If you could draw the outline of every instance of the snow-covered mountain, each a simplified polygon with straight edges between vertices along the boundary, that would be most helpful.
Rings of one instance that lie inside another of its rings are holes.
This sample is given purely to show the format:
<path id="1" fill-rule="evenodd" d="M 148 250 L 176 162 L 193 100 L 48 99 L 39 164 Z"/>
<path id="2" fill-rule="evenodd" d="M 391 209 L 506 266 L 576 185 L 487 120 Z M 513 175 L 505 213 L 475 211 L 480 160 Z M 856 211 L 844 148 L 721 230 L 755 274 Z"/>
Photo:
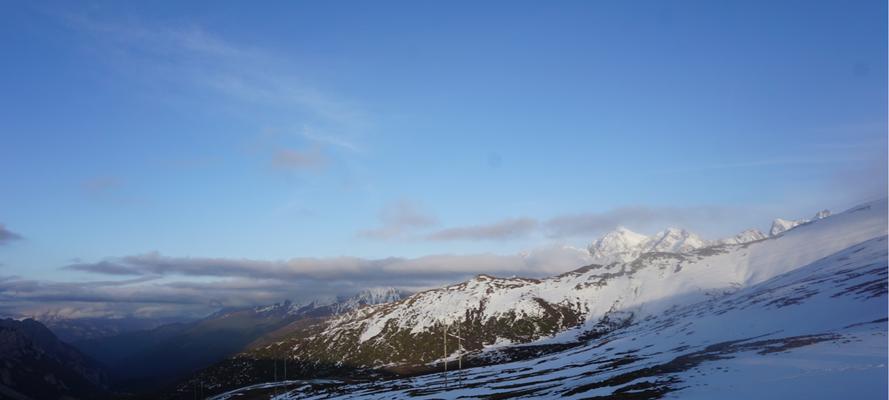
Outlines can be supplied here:
<path id="1" fill-rule="evenodd" d="M 754 229 L 746 230 L 732 237 L 714 241 L 706 240 L 695 234 L 683 229 L 669 228 L 652 236 L 648 236 L 634 232 L 622 226 L 615 230 L 606 234 L 589 245 L 588 250 L 592 258 L 593 263 L 607 265 L 616 262 L 630 262 L 647 253 L 657 252 L 668 253 L 687 253 L 704 248 L 719 245 L 741 244 L 763 239 L 767 237 L 759 231 Z"/>
<path id="2" fill-rule="evenodd" d="M 655 399 L 663 398 L 706 399 L 796 398 L 819 399 L 854 398 L 880 399 L 887 398 L 887 268 L 886 235 L 865 241 L 775 277 L 731 292 L 634 318 L 633 322 L 601 334 L 584 337 L 584 329 L 572 330 L 544 341 L 511 349 L 537 355 L 518 361 L 454 370 L 453 356 L 449 374 L 439 372 L 415 377 L 358 382 L 334 381 L 296 381 L 267 383 L 231 392 L 217 398 L 275 389 L 282 400 L 326 398 L 371 399 L 449 398 L 574 398 Z"/>
<path id="3" fill-rule="evenodd" d="M 830 216 L 831 212 L 828 210 L 822 210 L 817 213 L 810 219 L 787 220 L 780 218 L 776 218 L 771 225 L 769 236 L 775 236 L 801 225 L 809 222 L 819 220 Z"/>
<path id="4" fill-rule="evenodd" d="M 250 309 L 239 308 L 223 309 L 211 315 L 208 319 L 223 318 L 228 314 L 241 313 L 248 310 L 257 315 L 268 316 L 276 315 L 287 316 L 300 316 L 308 314 L 326 314 L 335 315 L 355 310 L 367 306 L 381 304 L 401 300 L 412 293 L 393 287 L 375 287 L 362 290 L 356 294 L 314 299 L 303 303 L 294 303 L 289 300 L 269 305 L 254 307 Z"/>
<path id="5" fill-rule="evenodd" d="M 841 344 L 860 339 L 872 347 L 871 334 L 883 332 L 878 355 L 885 367 L 886 232 L 886 199 L 859 206 L 840 214 L 811 221 L 771 237 L 749 231 L 730 241 L 702 247 L 700 238 L 679 230 L 667 230 L 649 239 L 624 229 L 598 241 L 603 247 L 636 259 L 589 266 L 547 279 L 499 278 L 483 275 L 457 285 L 422 292 L 396 302 L 358 309 L 290 332 L 271 343 L 264 343 L 201 375 L 203 381 L 246 385 L 271 378 L 261 360 L 284 358 L 299 374 L 354 374 L 358 371 L 384 371 L 415 374 L 440 369 L 445 345 L 448 359 L 463 357 L 482 387 L 445 396 L 488 394 L 501 397 L 519 395 L 524 384 L 535 390 L 526 393 L 542 396 L 563 395 L 581 397 L 608 393 L 654 390 L 661 395 L 678 387 L 675 383 L 696 377 L 669 375 L 687 370 L 670 363 L 688 361 L 696 365 L 729 352 L 758 352 L 764 354 L 817 343 Z M 433 389 L 425 386 L 441 384 L 441 376 L 395 382 L 388 388 L 406 396 L 441 397 L 443 386 Z M 345 393 L 364 392 L 369 397 L 383 396 L 378 384 L 345 388 Z M 632 254 L 641 242 L 658 250 Z M 237 366 L 237 377 L 224 374 Z M 859 330 L 848 327 L 846 322 L 858 324 Z M 515 363 L 494 366 L 511 360 Z"/>
<path id="6" fill-rule="evenodd" d="M 648 236 L 634 232 L 624 227 L 620 227 L 595 240 L 587 247 L 594 263 L 605 265 L 615 262 L 631 262 L 646 253 L 659 252 L 682 254 L 709 247 L 723 245 L 737 245 L 762 240 L 768 237 L 757 229 L 747 229 L 731 237 L 715 240 L 706 240 L 695 234 L 686 230 L 677 228 L 669 228 L 652 236 Z M 777 218 L 772 223 L 769 236 L 775 236 L 806 223 L 822 219 L 831 216 L 830 210 L 821 210 L 810 219 L 788 220 Z"/>
<path id="7" fill-rule="evenodd" d="M 748 229 L 743 231 L 732 237 L 722 239 L 718 240 L 716 244 L 721 245 L 743 244 L 765 239 L 768 237 L 760 231 L 756 229 Z"/>
<path id="8" fill-rule="evenodd" d="M 653 239 L 645 235 L 637 233 L 623 227 L 620 227 L 615 230 L 606 234 L 592 243 L 587 249 L 592 257 L 594 262 L 605 265 L 614 262 L 629 262 L 639 257 L 648 246 Z"/>
<path id="9" fill-rule="evenodd" d="M 340 314 L 358 309 L 367 306 L 382 304 L 398 301 L 409 296 L 412 293 L 393 287 L 379 287 L 366 289 L 352 296 L 342 297 L 332 305 L 334 309 L 334 314 Z"/>

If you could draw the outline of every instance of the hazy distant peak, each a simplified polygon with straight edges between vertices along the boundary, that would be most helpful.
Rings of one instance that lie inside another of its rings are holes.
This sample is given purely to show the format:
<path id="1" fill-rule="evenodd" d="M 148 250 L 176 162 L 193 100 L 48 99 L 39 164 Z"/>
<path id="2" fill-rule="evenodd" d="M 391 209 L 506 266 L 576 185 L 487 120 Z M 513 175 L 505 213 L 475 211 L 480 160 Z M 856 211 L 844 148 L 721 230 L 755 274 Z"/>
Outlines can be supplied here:
<path id="1" fill-rule="evenodd" d="M 393 287 L 376 287 L 363 290 L 350 298 L 353 300 L 369 305 L 385 303 L 399 300 L 403 298 L 408 294 L 406 291 Z"/>
<path id="2" fill-rule="evenodd" d="M 619 227 L 613 231 L 608 233 L 596 240 L 588 247 L 593 263 L 602 264 L 607 264 L 617 261 L 630 261 L 640 256 L 643 246 L 651 240 L 648 236 L 634 232 L 624 227 Z"/>
<path id="3" fill-rule="evenodd" d="M 829 210 L 825 209 L 816 213 L 813 219 L 816 220 L 822 219 L 827 217 L 831 216 L 831 212 Z"/>
<path id="4" fill-rule="evenodd" d="M 722 239 L 718 241 L 718 244 L 738 244 L 747 243 L 764 239 L 768 237 L 764 233 L 757 229 L 748 229 L 741 232 L 734 236 L 727 238 Z"/>
<path id="5" fill-rule="evenodd" d="M 770 236 L 775 236 L 794 228 L 797 226 L 813 221 L 823 219 L 831 216 L 831 212 L 826 209 L 816 213 L 811 219 L 788 220 L 780 218 L 776 218 L 773 222 L 770 231 Z"/>
<path id="6" fill-rule="evenodd" d="M 615 262 L 629 262 L 634 260 L 644 253 L 656 252 L 671 253 L 686 253 L 699 249 L 716 245 L 732 245 L 748 243 L 779 235 L 795 227 L 809 222 L 826 218 L 830 216 L 831 212 L 825 209 L 817 213 L 810 219 L 788 220 L 777 218 L 773 222 L 768 236 L 756 229 L 747 229 L 733 236 L 717 240 L 707 240 L 694 233 L 682 228 L 670 227 L 650 236 L 635 232 L 625 227 L 620 226 L 595 240 L 588 246 L 588 250 L 594 264 L 601 264 L 605 265 Z"/>
<path id="7" fill-rule="evenodd" d="M 667 228 L 667 229 L 655 235 L 650 243 L 646 247 L 644 252 L 660 252 L 681 253 L 690 251 L 707 246 L 709 243 L 701 238 L 697 235 L 684 229 L 674 228 Z"/>
<path id="8" fill-rule="evenodd" d="M 367 306 L 387 303 L 397 301 L 407 297 L 411 294 L 404 290 L 393 287 L 375 287 L 362 290 L 354 295 L 342 298 L 339 302 L 333 305 L 334 309 L 337 314 L 353 310 Z"/>
<path id="9" fill-rule="evenodd" d="M 594 264 L 609 264 L 615 262 L 628 262 L 637 258 L 642 254 L 650 252 L 658 252 L 681 253 L 687 252 L 710 245 L 712 244 L 697 235 L 684 229 L 671 227 L 659 232 L 652 236 L 648 236 L 634 232 L 624 227 L 620 227 L 606 234 L 592 243 L 588 248 Z"/>
<path id="10" fill-rule="evenodd" d="M 769 234 L 771 236 L 775 236 L 787 231 L 795 227 L 809 221 L 805 219 L 793 220 L 787 220 L 780 218 L 776 218 L 772 223 Z"/>

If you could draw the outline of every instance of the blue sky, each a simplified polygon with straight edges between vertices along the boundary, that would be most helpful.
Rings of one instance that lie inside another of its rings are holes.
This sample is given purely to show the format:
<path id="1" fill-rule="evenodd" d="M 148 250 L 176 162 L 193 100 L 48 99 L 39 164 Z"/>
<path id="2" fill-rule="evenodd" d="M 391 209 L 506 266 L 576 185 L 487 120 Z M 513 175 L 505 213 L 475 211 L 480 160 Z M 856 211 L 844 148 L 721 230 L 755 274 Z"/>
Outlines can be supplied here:
<path id="1" fill-rule="evenodd" d="M 284 2 L 249 8 L 243 3 L 22 2 L 6 4 L 0 18 L 0 222 L 11 239 L 0 239 L 0 276 L 59 282 L 106 278 L 64 267 L 154 252 L 170 257 L 269 260 L 350 256 L 370 258 L 483 253 L 510 254 L 541 246 L 568 244 L 581 246 L 617 224 L 648 233 L 674 224 L 713 238 L 749 227 L 766 229 L 772 217 L 805 217 L 822 208 L 843 208 L 886 194 L 886 3 L 878 1 L 619 2 L 384 2 Z M 557 222 L 573 218 L 590 223 L 567 231 Z M 647 217 L 626 217 L 634 209 Z"/>

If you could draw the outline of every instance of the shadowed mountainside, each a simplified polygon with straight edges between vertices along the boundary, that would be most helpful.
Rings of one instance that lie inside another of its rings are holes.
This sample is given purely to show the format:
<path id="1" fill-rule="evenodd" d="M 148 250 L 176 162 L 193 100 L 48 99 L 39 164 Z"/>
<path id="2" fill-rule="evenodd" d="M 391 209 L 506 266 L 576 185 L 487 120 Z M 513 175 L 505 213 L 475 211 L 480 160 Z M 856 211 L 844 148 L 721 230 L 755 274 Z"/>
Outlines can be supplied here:
<path id="1" fill-rule="evenodd" d="M 106 372 L 93 360 L 85 356 L 75 348 L 60 341 L 52 332 L 39 322 L 29 319 L 21 321 L 6 319 L 0 321 L 0 398 L 19 399 L 94 398 L 104 398 L 107 394 L 108 378 Z"/>

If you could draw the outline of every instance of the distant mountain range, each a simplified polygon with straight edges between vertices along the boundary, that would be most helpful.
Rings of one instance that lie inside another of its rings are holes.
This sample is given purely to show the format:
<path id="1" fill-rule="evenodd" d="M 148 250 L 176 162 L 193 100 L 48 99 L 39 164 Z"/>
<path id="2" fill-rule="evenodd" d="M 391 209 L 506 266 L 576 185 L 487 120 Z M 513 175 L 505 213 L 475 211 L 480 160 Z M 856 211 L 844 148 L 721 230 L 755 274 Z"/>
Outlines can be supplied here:
<path id="1" fill-rule="evenodd" d="M 149 329 L 88 329 L 56 319 L 47 322 L 73 340 L 73 347 L 62 343 L 39 322 L 7 320 L 0 324 L 0 352 L 5 363 L 0 371 L 0 398 L 103 398 L 185 398 L 229 392 L 219 398 L 264 398 L 277 393 L 280 399 L 339 396 L 376 398 L 439 397 L 567 397 L 658 398 L 672 392 L 695 393 L 705 387 L 721 388 L 731 382 L 704 377 L 729 371 L 725 360 L 742 359 L 751 366 L 765 363 L 755 357 L 816 353 L 825 346 L 845 349 L 856 358 L 811 355 L 832 365 L 820 372 L 828 383 L 844 384 L 844 375 L 831 372 L 857 368 L 885 376 L 887 271 L 886 252 L 887 203 L 884 198 L 833 216 L 825 210 L 806 220 L 774 220 L 768 236 L 752 229 L 722 240 L 706 240 L 691 232 L 670 228 L 649 237 L 621 227 L 593 241 L 587 249 L 593 263 L 560 275 L 541 279 L 501 278 L 482 274 L 462 283 L 412 294 L 393 288 L 370 289 L 357 294 L 294 304 L 289 301 L 268 306 L 221 310 L 201 320 L 166 324 Z M 761 372 L 734 365 L 742 379 L 755 379 Z M 457 375 L 442 375 L 446 362 L 466 368 Z M 803 384 L 788 377 L 790 394 Z M 747 387 L 749 398 L 768 395 Z"/>
<path id="2" fill-rule="evenodd" d="M 294 324 L 277 331 L 274 340 L 256 342 L 247 350 L 208 369 L 178 388 L 182 392 L 198 382 L 214 393 L 242 386 L 234 395 L 287 392 L 282 398 L 361 396 L 371 398 L 565 396 L 573 397 L 654 398 L 689 387 L 685 382 L 717 387 L 728 383 L 710 380 L 692 372 L 702 364 L 743 355 L 756 365 L 756 354 L 772 355 L 822 343 L 862 354 L 864 365 L 849 365 L 846 359 L 824 355 L 839 368 L 863 368 L 885 376 L 868 390 L 885 383 L 887 266 L 886 261 L 886 200 L 860 206 L 831 217 L 822 212 L 810 221 L 775 221 L 770 237 L 751 231 L 727 240 L 709 242 L 682 230 L 667 230 L 651 238 L 621 229 L 593 243 L 590 251 L 606 261 L 546 279 L 500 278 L 483 275 L 457 285 L 421 292 L 395 302 L 368 307 L 308 323 Z M 468 383 L 448 386 L 441 372 L 447 359 L 453 368 L 459 358 Z M 707 367 L 722 373 L 722 363 Z M 285 365 L 291 375 L 281 376 Z M 842 382 L 844 375 L 829 375 Z M 298 377 L 298 381 L 274 383 Z"/>
<path id="3" fill-rule="evenodd" d="M 305 304 L 281 303 L 268 306 L 238 309 L 225 309 L 198 321 L 165 325 L 151 330 L 130 332 L 115 336 L 77 342 L 73 344 L 86 354 L 98 360 L 115 371 L 115 388 L 119 390 L 141 392 L 156 390 L 187 375 L 244 349 L 251 343 L 281 328 L 298 321 L 325 318 L 362 307 L 403 298 L 407 293 L 393 288 L 365 290 L 353 296 L 335 298 L 325 301 L 315 301 Z"/>
<path id="4" fill-rule="evenodd" d="M 52 331 L 60 340 L 69 343 L 92 339 L 98 339 L 117 335 L 129 332 L 153 329 L 159 326 L 188 321 L 186 318 L 148 318 L 132 317 L 118 318 L 100 317 L 72 318 L 63 314 L 49 312 L 28 316 L 32 319 L 39 321 Z"/>
<path id="5" fill-rule="evenodd" d="M 774 220 L 768 237 L 757 229 L 749 229 L 731 237 L 713 241 L 703 239 L 696 234 L 683 229 L 669 228 L 652 236 L 643 235 L 622 227 L 606 234 L 591 243 L 588 249 L 594 264 L 606 265 L 615 262 L 631 262 L 643 254 L 659 252 L 666 253 L 687 253 L 699 249 L 721 245 L 742 244 L 756 241 L 776 236 L 797 226 L 830 216 L 830 211 L 824 210 L 815 215 L 812 219 L 788 220 L 779 218 Z"/>

